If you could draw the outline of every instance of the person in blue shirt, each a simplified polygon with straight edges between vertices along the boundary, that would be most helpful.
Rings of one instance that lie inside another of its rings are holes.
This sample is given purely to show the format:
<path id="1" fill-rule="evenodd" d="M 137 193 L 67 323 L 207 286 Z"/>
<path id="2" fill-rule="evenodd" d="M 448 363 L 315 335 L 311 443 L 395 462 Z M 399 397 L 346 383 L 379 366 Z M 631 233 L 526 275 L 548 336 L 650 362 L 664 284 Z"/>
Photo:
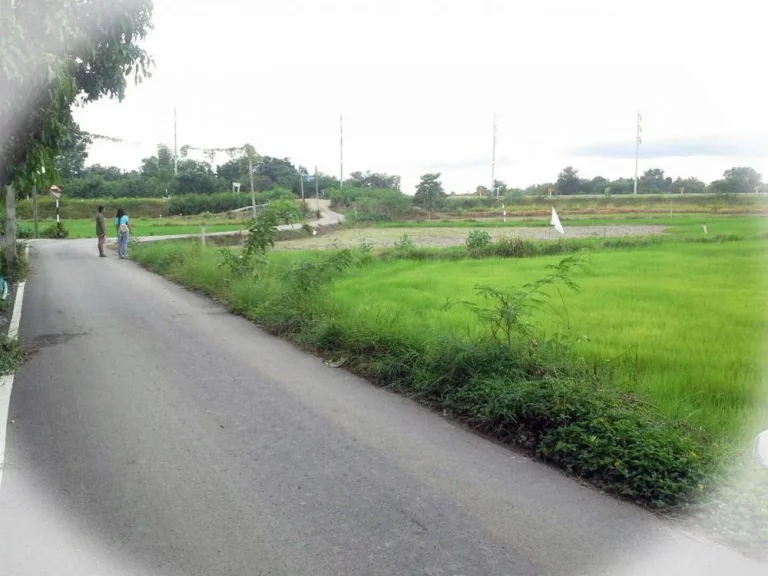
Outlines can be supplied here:
<path id="1" fill-rule="evenodd" d="M 114 222 L 117 230 L 118 240 L 118 254 L 121 259 L 126 259 L 127 257 L 128 243 L 131 230 L 130 228 L 129 219 L 124 210 L 121 207 L 118 211 Z"/>

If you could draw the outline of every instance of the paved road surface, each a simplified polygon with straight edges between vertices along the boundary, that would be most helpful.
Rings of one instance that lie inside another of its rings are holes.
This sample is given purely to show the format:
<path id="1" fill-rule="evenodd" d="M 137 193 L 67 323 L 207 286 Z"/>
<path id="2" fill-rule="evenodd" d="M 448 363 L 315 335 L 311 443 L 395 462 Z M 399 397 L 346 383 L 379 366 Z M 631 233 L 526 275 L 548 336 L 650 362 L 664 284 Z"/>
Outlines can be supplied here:
<path id="1" fill-rule="evenodd" d="M 94 241 L 38 242 L 31 249 L 32 272 L 28 281 L 20 332 L 25 345 L 35 351 L 18 373 L 11 398 L 5 471 L 0 496 L 0 575 L 93 575 L 444 575 L 747 574 L 753 565 L 729 550 L 700 542 L 675 531 L 636 508 L 596 493 L 551 469 L 466 432 L 406 400 L 333 368 L 227 313 L 222 308 L 115 257 L 98 260 Z"/>

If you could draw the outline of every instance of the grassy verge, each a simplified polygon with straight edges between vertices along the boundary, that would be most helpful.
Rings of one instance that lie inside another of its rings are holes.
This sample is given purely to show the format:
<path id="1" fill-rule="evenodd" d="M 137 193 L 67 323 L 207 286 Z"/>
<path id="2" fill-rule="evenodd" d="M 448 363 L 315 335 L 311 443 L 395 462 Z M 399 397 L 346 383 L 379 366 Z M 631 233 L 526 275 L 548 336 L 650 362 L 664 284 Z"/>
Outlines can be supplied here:
<path id="1" fill-rule="evenodd" d="M 0 375 L 5 375 L 14 373 L 21 365 L 23 360 L 21 347 L 17 339 L 13 339 L 4 338 L 0 343 Z"/>
<path id="2" fill-rule="evenodd" d="M 154 236 L 184 234 L 199 234 L 204 224 L 207 233 L 239 230 L 245 227 L 245 221 L 211 217 L 207 218 L 197 217 L 170 217 L 166 218 L 133 218 L 131 222 L 134 236 Z M 69 238 L 96 238 L 95 218 L 62 221 L 69 232 Z M 44 232 L 50 226 L 54 225 L 55 221 L 46 221 L 39 222 L 41 237 L 45 237 Z M 33 229 L 33 221 L 23 221 L 24 228 L 30 231 Z M 115 236 L 114 228 L 108 225 L 107 229 L 109 236 Z"/>
<path id="3" fill-rule="evenodd" d="M 586 300 L 596 304 L 590 309 L 574 303 L 571 326 L 596 328 L 593 355 L 578 331 L 565 335 L 536 312 L 524 322 L 536 332 L 535 336 L 520 328 L 510 340 L 494 338 L 491 320 L 459 306 L 444 312 L 445 296 L 483 303 L 471 287 L 482 282 L 495 286 L 521 285 L 547 275 L 545 259 L 515 261 L 493 259 L 458 262 L 390 262 L 377 259 L 367 249 L 306 253 L 273 253 L 256 276 L 236 276 L 224 265 L 220 251 L 192 244 L 164 243 L 136 247 L 132 255 L 147 268 L 227 303 L 232 310 L 312 350 L 319 351 L 343 366 L 455 417 L 499 440 L 523 446 L 536 456 L 609 491 L 645 505 L 664 507 L 682 504 L 705 491 L 721 457 L 729 451 L 729 432 L 707 430 L 708 418 L 694 416 L 715 407 L 714 423 L 744 416 L 742 408 L 755 399 L 756 387 L 736 382 L 723 392 L 716 381 L 695 384 L 700 373 L 687 374 L 702 359 L 719 364 L 723 375 L 752 353 L 748 308 L 756 296 L 734 286 L 733 268 L 724 267 L 712 294 L 700 301 L 702 268 L 707 258 L 718 257 L 718 267 L 735 258 L 732 267 L 754 266 L 754 255 L 708 254 L 693 267 L 699 270 L 687 282 L 682 264 L 700 247 L 691 243 L 688 255 L 651 254 L 638 271 L 629 251 L 605 253 L 612 263 L 602 277 L 584 277 Z M 700 325 L 695 320 L 675 329 L 674 317 L 697 316 L 731 291 L 749 298 Z M 744 345 L 743 356 L 721 353 L 710 359 L 718 338 L 735 338 Z M 692 356 L 681 339 L 702 328 L 707 349 Z M 653 277 L 675 272 L 669 291 L 654 295 Z M 683 375 L 686 380 L 671 391 L 668 405 L 653 394 L 669 388 Z M 648 346 L 632 354 L 629 362 L 616 361 L 634 344 Z M 727 316 L 736 311 L 740 330 L 728 332 Z M 728 396 L 712 403 L 698 403 L 697 395 L 717 399 L 718 394 Z M 614 333 L 629 336 L 604 348 Z M 632 286 L 643 277 L 648 282 L 633 295 Z M 631 304 L 629 314 L 621 312 L 623 294 Z M 686 299 L 683 291 L 693 287 L 695 297 Z M 609 306 L 599 304 L 613 293 Z M 659 358 L 666 363 L 653 372 Z"/>

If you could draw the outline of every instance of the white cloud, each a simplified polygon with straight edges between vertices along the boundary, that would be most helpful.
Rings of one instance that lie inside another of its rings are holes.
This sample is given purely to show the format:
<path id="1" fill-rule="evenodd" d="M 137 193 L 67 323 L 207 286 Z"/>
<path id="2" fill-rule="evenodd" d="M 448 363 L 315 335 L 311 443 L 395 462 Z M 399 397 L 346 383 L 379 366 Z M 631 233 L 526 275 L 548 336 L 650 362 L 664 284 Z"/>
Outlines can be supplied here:
<path id="1" fill-rule="evenodd" d="M 573 164 L 585 174 L 632 175 L 632 160 L 580 158 L 568 151 L 605 142 L 633 142 L 636 110 L 644 112 L 644 143 L 719 134 L 739 139 L 763 132 L 768 116 L 760 100 L 761 24 L 768 10 L 757 3 L 735 1 L 715 8 L 692 2 L 647 2 L 633 6 L 607 1 L 512 2 L 508 0 L 446 3 L 442 1 L 298 0 L 251 3 L 236 0 L 194 1 L 156 0 L 155 28 L 146 44 L 158 63 L 152 79 L 129 91 L 125 103 L 97 102 L 76 114 L 85 129 L 145 143 L 144 147 L 101 143 L 94 147 L 91 160 L 131 168 L 159 142 L 173 143 L 173 104 L 178 107 L 179 145 L 230 146 L 250 141 L 264 154 L 290 157 L 297 163 L 339 173 L 339 111 L 344 112 L 345 172 L 370 169 L 401 174 L 406 188 L 412 187 L 424 166 L 457 165 L 442 176 L 448 189 L 465 190 L 490 181 L 490 166 L 465 167 L 468 161 L 491 156 L 492 112 L 498 112 L 498 156 L 497 177 L 517 186 L 552 179 L 565 164 Z M 705 179 L 717 178 L 731 158 L 657 158 L 651 161 L 676 176 L 683 169 Z M 742 159 L 768 174 L 766 159 Z"/>

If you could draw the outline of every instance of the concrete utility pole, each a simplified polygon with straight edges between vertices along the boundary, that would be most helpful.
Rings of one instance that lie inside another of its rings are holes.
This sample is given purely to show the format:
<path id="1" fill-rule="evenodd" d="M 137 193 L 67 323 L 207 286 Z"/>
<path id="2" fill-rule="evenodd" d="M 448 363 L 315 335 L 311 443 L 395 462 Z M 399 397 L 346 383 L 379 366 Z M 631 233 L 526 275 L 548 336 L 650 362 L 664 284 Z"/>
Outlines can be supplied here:
<path id="1" fill-rule="evenodd" d="M 177 119 L 176 108 L 174 105 L 174 175 L 177 176 L 178 174 L 178 163 L 177 158 L 178 160 L 177 139 Z"/>
<path id="2" fill-rule="evenodd" d="M 305 193 L 304 188 L 304 180 L 305 176 L 302 172 L 301 174 L 300 172 L 301 195 L 302 201 L 302 207 L 304 211 L 305 213 L 306 211 Z"/>
<path id="3" fill-rule="evenodd" d="M 39 238 L 39 221 L 38 206 L 37 189 L 36 184 L 33 188 L 32 196 L 33 204 L 34 233 L 34 238 Z"/>
<path id="4" fill-rule="evenodd" d="M 642 130 L 641 125 L 642 117 L 639 111 L 637 114 L 637 122 L 636 145 L 636 159 L 634 181 L 634 194 L 637 194 L 638 175 L 639 155 L 639 146 L 641 142 L 641 136 Z"/>
<path id="5" fill-rule="evenodd" d="M 495 196 L 498 197 L 498 192 L 495 188 L 495 165 L 496 151 L 497 135 L 496 112 L 493 115 L 493 136 L 492 159 L 491 186 L 490 187 L 491 197 Z"/>
<path id="6" fill-rule="evenodd" d="M 16 258 L 17 254 L 16 239 L 16 194 L 14 184 L 8 184 L 6 187 L 6 218 L 5 241 L 6 270 L 11 274 L 16 271 Z"/>
<path id="7" fill-rule="evenodd" d="M 340 114 L 340 188 L 343 189 L 343 177 L 344 173 L 343 168 L 343 116 L 344 115 Z"/>
<path id="8" fill-rule="evenodd" d="M 250 150 L 247 150 L 249 168 L 250 184 L 252 200 L 252 215 L 254 219 L 256 216 L 256 212 L 255 195 L 253 174 L 252 155 Z"/>

